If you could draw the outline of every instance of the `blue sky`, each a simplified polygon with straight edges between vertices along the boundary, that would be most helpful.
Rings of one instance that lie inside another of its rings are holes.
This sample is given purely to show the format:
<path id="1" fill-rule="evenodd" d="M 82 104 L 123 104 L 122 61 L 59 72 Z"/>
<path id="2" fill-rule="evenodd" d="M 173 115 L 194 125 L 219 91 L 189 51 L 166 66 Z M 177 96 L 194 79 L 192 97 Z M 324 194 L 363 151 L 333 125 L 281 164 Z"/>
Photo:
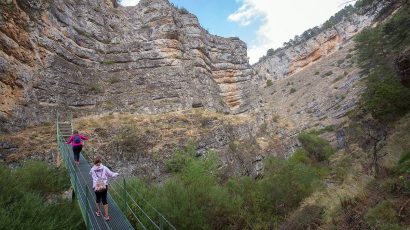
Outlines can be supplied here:
<path id="1" fill-rule="evenodd" d="M 312 1 L 304 0 L 169 0 L 175 5 L 179 7 L 183 7 L 193 14 L 197 16 L 202 26 L 212 34 L 218 35 L 224 37 L 238 37 L 246 43 L 248 47 L 248 55 L 251 64 L 255 63 L 260 57 L 264 55 L 269 48 L 278 48 L 285 42 L 308 29 L 321 24 L 343 7 L 346 0 L 316 0 Z M 139 0 L 122 0 L 122 5 L 129 6 L 136 5 Z"/>

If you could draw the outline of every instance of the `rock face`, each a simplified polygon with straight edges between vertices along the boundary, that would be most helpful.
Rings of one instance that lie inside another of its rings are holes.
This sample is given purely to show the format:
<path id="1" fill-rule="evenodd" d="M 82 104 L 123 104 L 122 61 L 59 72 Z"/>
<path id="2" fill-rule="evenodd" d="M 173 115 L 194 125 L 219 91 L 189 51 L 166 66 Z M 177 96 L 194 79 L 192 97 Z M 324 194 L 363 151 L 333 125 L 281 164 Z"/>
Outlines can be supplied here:
<path id="1" fill-rule="evenodd" d="M 65 0 L 46 1 L 14 0 L 0 3 L 0 114 L 1 132 L 13 130 L 32 124 L 53 119 L 56 111 L 74 111 L 77 115 L 113 111 L 124 111 L 136 113 L 153 114 L 202 107 L 211 110 L 234 114 L 242 113 L 250 110 L 254 89 L 250 82 L 255 74 L 248 62 L 245 43 L 236 38 L 224 38 L 212 35 L 202 28 L 195 16 L 173 6 L 166 0 L 141 0 L 136 7 L 114 7 L 111 0 L 91 0 L 87 1 Z"/>
<path id="2" fill-rule="evenodd" d="M 354 61 L 354 41 L 351 40 L 344 44 L 342 48 L 324 58 L 317 61 L 298 72 L 285 78 L 275 80 L 271 86 L 260 89 L 262 99 L 258 109 L 260 117 L 263 114 L 264 121 L 268 126 L 268 130 L 271 130 L 273 139 L 276 140 L 274 147 L 276 153 L 280 153 L 288 156 L 292 154 L 300 145 L 297 137 L 300 132 L 310 130 L 322 130 L 324 134 L 322 136 L 331 142 L 333 146 L 337 146 L 341 148 L 345 145 L 343 138 L 343 133 L 334 132 L 336 127 L 349 121 L 348 115 L 356 106 L 364 89 L 364 85 L 360 83 L 362 78 L 359 67 L 355 66 Z"/>
<path id="3" fill-rule="evenodd" d="M 401 83 L 405 86 L 405 87 L 410 88 L 410 49 L 406 49 L 395 61 L 395 66 L 400 78 Z"/>
<path id="4" fill-rule="evenodd" d="M 342 45 L 363 29 L 374 23 L 379 11 L 385 7 L 385 6 L 382 0 L 379 4 L 364 12 L 358 13 L 354 13 L 349 17 L 345 17 L 337 24 L 331 28 L 323 31 L 317 35 L 297 45 L 281 49 L 268 57 L 255 64 L 254 67 L 258 74 L 258 78 L 254 78 L 260 86 L 265 86 L 268 79 L 275 80 L 284 78 L 298 72 L 322 58 L 327 56 L 339 49 Z"/>

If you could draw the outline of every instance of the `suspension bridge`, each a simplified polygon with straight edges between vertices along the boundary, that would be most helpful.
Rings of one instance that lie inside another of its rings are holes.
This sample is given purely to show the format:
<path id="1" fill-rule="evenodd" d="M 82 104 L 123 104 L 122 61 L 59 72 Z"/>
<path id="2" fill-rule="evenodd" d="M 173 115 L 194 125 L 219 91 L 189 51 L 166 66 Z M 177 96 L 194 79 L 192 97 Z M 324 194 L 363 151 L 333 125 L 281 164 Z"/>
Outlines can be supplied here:
<path id="1" fill-rule="evenodd" d="M 137 188 L 127 185 L 127 180 L 124 178 L 113 180 L 109 180 L 109 186 L 107 199 L 109 207 L 109 212 L 110 220 L 106 222 L 103 216 L 97 217 L 96 210 L 95 194 L 92 188 L 92 179 L 89 173 L 91 168 L 88 160 L 94 161 L 94 149 L 91 144 L 91 150 L 83 149 L 80 159 L 80 165 L 76 166 L 74 162 L 72 148 L 66 142 L 73 132 L 73 120 L 71 116 L 63 122 L 58 113 L 56 125 L 57 129 L 57 139 L 59 152 L 62 160 L 67 169 L 70 179 L 73 192 L 73 196 L 78 202 L 87 229 L 111 229 L 115 230 L 144 229 L 175 230 L 175 227 L 137 191 Z"/>

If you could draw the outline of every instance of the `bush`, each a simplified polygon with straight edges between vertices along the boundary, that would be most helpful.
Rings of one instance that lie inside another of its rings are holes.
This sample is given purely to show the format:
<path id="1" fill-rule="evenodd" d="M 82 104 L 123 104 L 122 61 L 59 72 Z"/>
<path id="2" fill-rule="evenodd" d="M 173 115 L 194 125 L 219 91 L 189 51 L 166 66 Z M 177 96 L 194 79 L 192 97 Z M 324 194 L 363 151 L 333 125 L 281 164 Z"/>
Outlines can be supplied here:
<path id="1" fill-rule="evenodd" d="M 193 160 L 193 156 L 188 153 L 185 151 L 176 151 L 170 160 L 166 160 L 165 162 L 165 166 L 166 166 L 168 171 L 173 172 L 180 172 L 187 167 L 189 163 Z"/>
<path id="2" fill-rule="evenodd" d="M 384 121 L 396 120 L 405 114 L 410 111 L 410 91 L 399 83 L 397 74 L 393 68 L 393 64 L 394 56 L 396 56 L 406 47 L 410 46 L 410 37 L 408 34 L 408 26 L 410 22 L 410 13 L 409 5 L 405 4 L 400 11 L 395 14 L 389 21 L 374 28 L 369 28 L 362 31 L 359 35 L 355 37 L 357 52 L 358 64 L 362 70 L 361 74 L 367 75 L 366 83 L 368 87 L 362 97 L 362 103 L 366 111 L 371 113 L 375 118 Z"/>
<path id="3" fill-rule="evenodd" d="M 325 73 L 322 77 L 324 77 L 332 75 L 334 73 L 331 71 L 329 71 Z"/>
<path id="4" fill-rule="evenodd" d="M 119 131 L 113 138 L 113 143 L 119 152 L 125 155 L 122 156 L 128 159 L 132 159 L 139 158 L 143 154 L 147 154 L 149 149 L 152 147 L 154 142 L 157 137 L 157 133 L 149 129 L 145 130 L 141 130 L 136 127 L 138 126 L 132 125 L 123 125 L 119 130 Z"/>
<path id="5" fill-rule="evenodd" d="M 112 84 L 120 82 L 120 79 L 118 77 L 114 76 L 115 77 L 111 77 L 109 80 L 110 83 Z"/>
<path id="6" fill-rule="evenodd" d="M 290 94 L 295 93 L 297 90 L 295 88 L 291 88 L 290 90 Z"/>
<path id="7" fill-rule="evenodd" d="M 101 61 L 100 63 L 104 65 L 111 65 L 115 63 L 115 62 L 111 60 L 106 60 L 108 61 Z"/>
<path id="8" fill-rule="evenodd" d="M 396 169 L 397 172 L 400 173 L 410 173 L 410 151 L 409 151 L 407 152 L 406 152 L 401 156 L 397 166 Z"/>
<path id="9" fill-rule="evenodd" d="M 386 226 L 392 224 L 397 224 L 399 220 L 398 219 L 397 213 L 392 206 L 392 204 L 388 201 L 383 201 L 377 205 L 366 213 L 365 218 L 366 222 L 373 228 L 376 229 L 380 229 L 388 227 Z"/>
<path id="10" fill-rule="evenodd" d="M 28 190 L 37 192 L 45 196 L 62 191 L 69 188 L 70 185 L 67 176 L 67 172 L 62 169 L 55 169 L 48 167 L 45 163 L 37 161 L 29 161 L 24 164 L 24 166 L 15 172 L 14 175 L 19 181 L 19 184 Z"/>
<path id="11" fill-rule="evenodd" d="M 24 164 L 23 167 L 12 170 L 8 169 L 4 165 L 0 165 L 0 188 L 1 192 L 0 201 L 0 229 L 67 229 L 68 226 L 71 229 L 86 229 L 79 209 L 76 203 L 59 198 L 60 194 L 69 187 L 69 179 L 65 170 L 48 167 L 45 163 L 31 161 Z"/>
<path id="12" fill-rule="evenodd" d="M 300 149 L 297 149 L 289 159 L 291 161 L 307 164 L 309 164 L 311 163 L 311 159 L 307 156 L 307 152 L 303 149 L 299 148 Z"/>
<path id="13" fill-rule="evenodd" d="M 95 93 L 99 94 L 100 93 L 104 93 L 104 91 L 99 84 L 95 83 L 92 83 L 88 86 L 87 91 L 90 91 L 90 93 Z"/>
<path id="14" fill-rule="evenodd" d="M 360 0 L 356 2 L 354 6 L 357 8 L 361 8 L 371 5 L 376 1 L 374 0 Z"/>
<path id="15" fill-rule="evenodd" d="M 367 88 L 365 92 L 362 97 L 362 99 L 364 102 L 364 108 L 372 114 L 376 119 L 383 120 L 394 120 L 406 114 L 410 109 L 410 92 L 407 88 L 403 87 L 395 77 L 393 72 L 385 72 L 384 74 L 381 72 L 372 72 L 367 79 Z"/>
<path id="16" fill-rule="evenodd" d="M 265 168 L 264 177 L 259 180 L 246 176 L 231 178 L 224 185 L 221 179 L 219 158 L 215 153 L 209 152 L 198 158 L 193 156 L 196 152 L 193 144 L 183 150 L 177 151 L 176 155 L 168 165 L 173 171 L 173 176 L 163 183 L 156 185 L 151 185 L 138 181 L 131 182 L 128 187 L 134 185 L 149 201 L 155 207 L 162 213 L 166 214 L 167 218 L 174 224 L 177 229 L 218 229 L 222 228 L 243 229 L 270 229 L 277 228 L 288 213 L 297 208 L 302 200 L 308 196 L 320 186 L 320 181 L 315 168 L 305 163 L 311 160 L 302 153 L 289 160 L 272 157 L 265 160 Z"/>
<path id="17" fill-rule="evenodd" d="M 336 127 L 333 125 L 328 125 L 324 127 L 325 128 L 320 129 L 316 132 L 315 133 L 319 135 L 327 132 L 332 132 L 336 130 Z M 342 97 L 343 99 L 343 96 Z"/>
<path id="18" fill-rule="evenodd" d="M 273 83 L 271 79 L 268 79 L 266 85 L 267 83 L 267 87 L 269 87 L 273 85 Z"/>
<path id="19" fill-rule="evenodd" d="M 311 205 L 307 205 L 302 209 L 297 211 L 290 216 L 282 225 L 280 229 L 283 230 L 296 230 L 315 229 L 321 224 L 322 220 L 322 216 L 324 212 L 324 208 L 319 206 Z"/>
<path id="20" fill-rule="evenodd" d="M 300 133 L 298 137 L 299 140 L 311 159 L 316 161 L 319 162 L 327 160 L 329 156 L 333 154 L 335 151 L 326 140 L 323 139 L 313 133 Z"/>
<path id="21" fill-rule="evenodd" d="M 216 158 L 214 154 L 207 154 L 202 159 L 189 161 L 182 170 L 171 179 L 166 182 L 163 186 L 157 186 L 155 189 L 157 194 L 153 199 L 153 204 L 160 209 L 163 213 L 167 213 L 168 216 L 177 229 L 215 229 L 221 226 L 225 226 L 229 225 L 229 220 L 240 207 L 237 205 L 240 204 L 230 197 L 227 188 L 219 185 L 215 172 L 217 164 Z"/>
<path id="22" fill-rule="evenodd" d="M 184 14 L 189 14 L 189 12 L 186 8 L 182 7 L 178 9 L 179 13 Z"/>
<path id="23" fill-rule="evenodd" d="M 300 202 L 318 188 L 320 187 L 319 182 L 319 178 L 314 168 L 297 160 L 288 160 L 271 157 L 266 160 L 265 173 L 264 178 L 257 183 L 259 184 L 263 202 L 261 205 L 262 210 L 266 210 L 277 215 L 281 216 L 285 215 L 299 206 Z"/>

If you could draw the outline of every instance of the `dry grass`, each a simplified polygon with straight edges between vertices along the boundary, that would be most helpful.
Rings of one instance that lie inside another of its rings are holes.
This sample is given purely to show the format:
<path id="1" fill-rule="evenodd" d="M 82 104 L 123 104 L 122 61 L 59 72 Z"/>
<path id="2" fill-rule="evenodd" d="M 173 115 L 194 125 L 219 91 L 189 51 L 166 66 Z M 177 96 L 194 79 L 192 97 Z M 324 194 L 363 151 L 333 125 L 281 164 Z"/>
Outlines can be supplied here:
<path id="1" fill-rule="evenodd" d="M 340 123 L 346 120 L 347 116 L 337 118 L 341 108 L 355 101 L 358 97 L 363 87 L 357 79 L 359 69 L 353 65 L 345 65 L 353 59 L 346 59 L 346 55 L 349 54 L 349 49 L 354 47 L 354 43 L 350 40 L 338 51 L 307 66 L 302 70 L 294 74 L 282 79 L 275 80 L 272 87 L 264 88 L 262 90 L 266 110 L 266 113 L 273 113 L 280 118 L 278 121 L 281 126 L 290 133 L 297 133 L 305 129 L 309 129 L 314 128 L 316 124 L 323 126 Z M 345 63 L 338 66 L 334 64 L 342 61 Z"/>
<path id="2" fill-rule="evenodd" d="M 5 142 L 16 148 L 13 150 L 5 150 L 6 153 L 4 157 L 4 162 L 9 163 L 18 162 L 32 157 L 36 158 L 45 159 L 49 158 L 48 154 L 52 152 L 56 153 L 57 149 L 56 136 L 56 129 L 54 125 L 49 124 L 45 124 L 35 127 L 31 127 L 24 130 L 20 132 L 0 136 L 0 142 Z"/>
<path id="3" fill-rule="evenodd" d="M 97 150 L 102 150 L 99 152 L 113 152 L 106 149 L 109 145 L 113 146 L 116 141 L 123 141 L 124 139 L 134 139 L 134 142 L 141 142 L 140 144 L 126 142 L 134 146 L 135 151 L 131 154 L 138 154 L 149 155 L 161 153 L 160 156 L 166 157 L 176 148 L 183 146 L 190 140 L 196 141 L 202 137 L 209 135 L 219 129 L 231 126 L 244 125 L 251 123 L 252 121 L 251 117 L 246 115 L 226 115 L 198 109 L 187 111 L 173 112 L 157 115 L 140 115 L 125 113 L 115 113 L 81 118 L 74 121 L 76 129 L 91 136 Z M 125 130 L 130 133 L 122 133 Z M 131 152 L 130 147 L 127 151 Z"/>
<path id="4" fill-rule="evenodd" d="M 388 138 L 386 146 L 381 150 L 381 154 L 387 153 L 386 157 L 384 158 L 382 163 L 386 168 L 390 168 L 394 166 L 397 162 L 402 154 L 410 150 L 410 113 L 403 118 L 399 121 L 397 123 L 393 133 Z"/>
<path id="5" fill-rule="evenodd" d="M 209 135 L 218 129 L 230 126 L 249 124 L 253 120 L 250 115 L 226 115 L 198 109 L 194 109 L 189 111 L 173 112 L 157 115 L 140 115 L 125 113 L 114 113 L 84 117 L 76 119 L 74 121 L 75 128 L 84 134 L 90 136 L 97 151 L 100 149 L 100 153 L 105 152 L 109 155 L 112 154 L 113 144 L 116 140 L 121 132 L 131 127 L 137 142 L 141 142 L 140 149 L 135 152 L 141 151 L 145 154 L 157 154 L 160 160 L 167 154 L 169 154 L 176 148 L 183 146 L 190 140 L 196 140 L 201 137 Z M 35 127 L 31 127 L 16 133 L 0 136 L 0 142 L 5 142 L 16 148 L 10 151 L 6 149 L 3 155 L 5 163 L 18 162 L 30 158 L 50 159 L 54 157 L 49 155 L 57 153 L 56 134 L 55 135 L 56 126 L 49 124 L 45 124 Z M 86 145 L 85 149 L 90 151 L 90 145 Z"/>
<path id="6" fill-rule="evenodd" d="M 332 183 L 332 186 L 328 186 L 325 190 L 317 192 L 305 200 L 301 207 L 302 208 L 309 205 L 316 205 L 324 207 L 323 223 L 330 226 L 334 223 L 331 222 L 334 217 L 340 215 L 341 205 L 341 201 L 357 200 L 364 205 L 371 207 L 373 200 L 379 199 L 384 194 L 369 194 L 369 184 L 375 181 L 373 176 L 368 174 L 363 167 L 369 160 L 369 156 L 358 147 L 352 144 L 351 149 L 351 153 L 349 154 L 342 150 L 331 156 L 330 161 L 330 167 L 334 170 L 338 167 L 338 163 L 344 160 L 348 156 L 355 156 L 351 166 L 347 168 L 346 173 L 341 183 Z M 393 133 L 388 138 L 387 143 L 381 151 L 390 153 L 383 159 L 383 166 L 389 168 L 397 164 L 397 162 L 401 154 L 410 149 L 410 114 L 398 121 Z M 366 207 L 363 207 L 361 211 L 366 212 Z M 329 181 L 334 181 L 334 178 L 329 178 Z"/>

